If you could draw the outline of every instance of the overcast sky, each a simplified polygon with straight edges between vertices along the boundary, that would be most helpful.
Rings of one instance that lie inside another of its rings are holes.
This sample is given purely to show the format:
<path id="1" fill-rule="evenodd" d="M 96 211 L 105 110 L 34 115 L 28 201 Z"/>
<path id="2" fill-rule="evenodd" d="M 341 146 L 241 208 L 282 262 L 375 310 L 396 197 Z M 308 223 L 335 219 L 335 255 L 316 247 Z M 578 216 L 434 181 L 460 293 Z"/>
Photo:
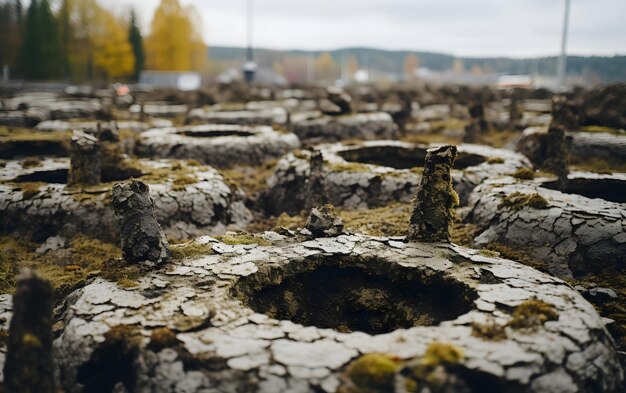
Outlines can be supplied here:
<path id="1" fill-rule="evenodd" d="M 267 48 L 288 49 L 333 49 L 350 46 L 363 46 L 390 49 L 424 50 L 449 53 L 459 56 L 510 56 L 519 57 L 553 55 L 559 52 L 565 0 L 298 0 L 254 0 L 254 45 Z M 626 54 L 626 0 L 572 0 L 568 53 L 587 55 L 595 54 L 602 55 Z M 184 5 L 193 4 L 202 16 L 205 40 L 209 46 L 246 46 L 246 0 L 180 0 Z M 121 12 L 131 5 L 136 9 L 146 32 L 155 9 L 160 0 L 107 0 L 102 2 Z"/>

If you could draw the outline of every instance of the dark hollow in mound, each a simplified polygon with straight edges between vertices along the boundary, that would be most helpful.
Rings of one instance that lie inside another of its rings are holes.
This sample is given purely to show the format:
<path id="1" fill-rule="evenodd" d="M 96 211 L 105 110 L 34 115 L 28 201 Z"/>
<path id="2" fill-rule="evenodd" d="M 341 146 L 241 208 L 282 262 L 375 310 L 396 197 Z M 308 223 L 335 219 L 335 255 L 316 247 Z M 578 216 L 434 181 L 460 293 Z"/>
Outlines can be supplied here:
<path id="1" fill-rule="evenodd" d="M 423 167 L 426 154 L 426 148 L 409 148 L 394 146 L 373 146 L 341 151 L 338 154 L 347 161 L 368 164 L 385 166 L 397 169 L 408 169 L 416 167 Z M 484 156 L 469 153 L 459 152 L 453 169 L 463 169 L 472 166 L 479 165 L 487 160 Z"/>
<path id="2" fill-rule="evenodd" d="M 13 179 L 13 182 L 19 183 L 32 182 L 40 182 L 52 184 L 67 184 L 69 169 L 57 169 L 55 170 L 48 170 L 36 171 L 31 173 L 20 175 Z M 123 181 L 132 178 L 139 178 L 144 174 L 139 170 L 132 168 L 115 167 L 115 168 L 104 168 L 101 175 L 101 182 L 103 183 L 117 181 Z"/>
<path id="3" fill-rule="evenodd" d="M 384 274 L 369 263 L 358 266 L 341 265 L 325 263 L 318 267 L 288 276 L 280 277 L 285 272 L 278 268 L 268 273 L 267 277 L 272 283 L 264 283 L 255 276 L 264 276 L 258 273 L 240 280 L 234 294 L 255 311 L 280 320 L 289 320 L 303 325 L 334 329 L 341 332 L 359 331 L 371 334 L 381 334 L 404 328 L 436 325 L 443 321 L 454 319 L 470 310 L 472 297 L 468 289 L 461 284 L 443 278 L 421 277 L 418 270 L 395 266 Z M 381 262 L 388 267 L 393 264 Z"/>
<path id="4" fill-rule="evenodd" d="M 626 203 L 626 181 L 618 179 L 596 179 L 575 178 L 569 179 L 565 192 L 567 193 L 580 195 L 589 198 L 597 198 L 618 203 Z M 556 190 L 557 188 L 557 181 L 550 181 L 542 183 L 543 187 Z"/>
<path id="5" fill-rule="evenodd" d="M 231 136 L 242 137 L 247 137 L 255 135 L 254 133 L 248 131 L 234 130 L 229 130 L 212 129 L 208 130 L 182 130 L 177 133 L 179 134 L 192 137 L 202 137 L 206 138 L 215 137 Z"/>

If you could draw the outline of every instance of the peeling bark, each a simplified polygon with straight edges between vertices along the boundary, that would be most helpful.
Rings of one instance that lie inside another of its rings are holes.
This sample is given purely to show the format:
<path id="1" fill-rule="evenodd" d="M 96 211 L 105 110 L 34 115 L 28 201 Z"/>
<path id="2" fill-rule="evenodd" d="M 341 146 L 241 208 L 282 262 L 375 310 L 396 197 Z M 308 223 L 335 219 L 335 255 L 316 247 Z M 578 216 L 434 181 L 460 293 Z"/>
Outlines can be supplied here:
<path id="1" fill-rule="evenodd" d="M 72 138 L 71 162 L 68 180 L 68 185 L 95 185 L 101 182 L 101 159 L 99 151 L 99 143 L 97 138 L 81 131 L 74 131 Z"/>

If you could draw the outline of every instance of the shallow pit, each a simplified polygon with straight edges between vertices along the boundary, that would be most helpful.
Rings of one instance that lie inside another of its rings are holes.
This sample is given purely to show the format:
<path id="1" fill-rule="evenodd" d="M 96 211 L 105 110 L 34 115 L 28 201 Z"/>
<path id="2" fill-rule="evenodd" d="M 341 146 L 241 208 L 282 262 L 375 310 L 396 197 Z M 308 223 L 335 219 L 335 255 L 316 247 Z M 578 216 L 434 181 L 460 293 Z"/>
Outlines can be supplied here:
<path id="1" fill-rule="evenodd" d="M 255 311 L 279 320 L 287 320 L 307 326 L 333 329 L 345 333 L 357 331 L 373 334 L 381 334 L 417 326 L 433 326 L 448 320 L 453 320 L 471 310 L 471 292 L 461 284 L 441 277 L 423 277 L 418 269 L 405 268 L 380 260 L 371 260 L 355 263 L 339 260 L 323 260 L 319 263 L 303 264 L 294 270 L 291 266 L 289 272 L 277 267 L 266 274 L 257 274 L 241 279 L 234 290 L 236 296 Z M 392 264 L 394 270 L 387 270 Z"/>
<path id="2" fill-rule="evenodd" d="M 63 168 L 61 169 L 36 171 L 15 177 L 12 181 L 16 183 L 37 182 L 41 182 L 51 184 L 67 184 L 68 179 L 69 169 Z M 110 170 L 103 170 L 101 176 L 101 182 L 104 183 L 116 181 L 123 181 L 132 178 L 137 179 L 144 175 L 140 170 L 132 168 L 114 168 Z"/>
<path id="3" fill-rule="evenodd" d="M 582 178 L 569 178 L 567 187 L 564 191 L 565 193 L 576 194 L 589 198 L 597 198 L 618 203 L 626 203 L 626 181 L 619 179 L 604 178 L 600 179 Z M 549 189 L 558 190 L 557 180 L 551 181 L 543 182 L 542 186 Z"/>
<path id="4" fill-rule="evenodd" d="M 408 169 L 416 167 L 423 167 L 427 151 L 426 148 L 415 147 L 411 148 L 395 146 L 370 146 L 347 150 L 337 152 L 341 157 L 347 161 L 365 164 L 379 165 L 399 169 Z M 463 169 L 480 164 L 486 161 L 486 158 L 480 155 L 462 152 L 459 152 L 453 169 Z"/>
<path id="5" fill-rule="evenodd" d="M 178 135 L 179 134 L 192 137 L 200 137 L 204 138 L 219 137 L 229 136 L 242 137 L 248 137 L 256 135 L 250 131 L 234 130 L 211 129 L 209 130 L 184 130 L 178 131 Z"/>

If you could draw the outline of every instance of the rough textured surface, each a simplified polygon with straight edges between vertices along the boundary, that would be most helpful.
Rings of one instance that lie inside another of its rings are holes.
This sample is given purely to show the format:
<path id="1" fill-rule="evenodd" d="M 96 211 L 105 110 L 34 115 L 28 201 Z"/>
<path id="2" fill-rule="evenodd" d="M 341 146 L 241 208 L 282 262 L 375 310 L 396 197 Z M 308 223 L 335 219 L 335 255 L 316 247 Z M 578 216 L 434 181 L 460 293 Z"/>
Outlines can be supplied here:
<path id="1" fill-rule="evenodd" d="M 421 171 L 428 146 L 394 141 L 368 141 L 349 144 L 336 143 L 316 146 L 315 149 L 324 155 L 324 188 L 329 196 L 327 202 L 344 209 L 358 209 L 382 206 L 394 202 L 408 202 L 415 196 L 422 175 Z M 459 195 L 461 204 L 466 203 L 472 190 L 485 179 L 496 176 L 510 174 L 521 168 L 531 165 L 522 155 L 506 150 L 474 145 L 458 145 L 459 156 L 452 174 L 454 188 Z M 284 211 L 292 215 L 304 210 L 306 185 L 311 172 L 309 160 L 312 153 L 306 151 L 301 151 L 284 156 L 277 164 L 275 174 L 267 181 L 270 188 L 265 203 L 268 212 L 277 215 Z"/>
<path id="2" fill-rule="evenodd" d="M 601 132 L 566 132 L 570 157 L 575 158 L 579 157 L 583 160 L 600 159 L 612 162 L 626 162 L 626 135 Z M 534 165 L 540 169 L 547 157 L 547 146 L 548 142 L 547 129 L 537 128 L 528 128 L 524 132 L 517 144 L 517 150 L 529 158 Z"/>
<path id="3" fill-rule="evenodd" d="M 451 171 L 457 156 L 457 150 L 455 146 L 444 146 L 427 150 L 424 169 L 414 204 L 409 226 L 407 241 L 444 242 L 450 240 L 450 226 L 454 218 L 454 208 L 459 205 L 458 196 L 452 187 Z"/>
<path id="4" fill-rule="evenodd" d="M 71 155 L 70 168 L 68 178 L 68 186 L 83 185 L 89 186 L 99 184 L 101 180 L 101 158 L 99 152 L 99 143 L 96 137 L 85 133 L 81 131 L 74 131 L 71 142 Z"/>
<path id="5" fill-rule="evenodd" d="M 399 129 L 389 114 L 382 112 L 377 112 L 373 113 L 367 113 L 343 115 L 339 116 L 324 116 L 311 119 L 305 119 L 298 121 L 294 120 L 292 123 L 292 130 L 304 144 L 312 144 L 352 139 L 364 139 L 368 140 L 377 139 L 396 139 L 399 135 Z"/>
<path id="6" fill-rule="evenodd" d="M 77 392 L 91 380 L 93 367 L 103 367 L 115 332 L 128 349 L 118 363 L 127 364 L 129 372 L 121 375 L 111 373 L 109 383 L 135 384 L 135 391 L 281 392 L 336 392 L 341 384 L 343 372 L 358 355 L 377 352 L 387 353 L 406 364 L 433 356 L 433 342 L 445 342 L 459 349 L 463 354 L 456 364 L 464 370 L 464 375 L 491 382 L 502 388 L 515 388 L 522 392 L 553 392 L 556 383 L 567 391 L 592 392 L 618 392 L 622 377 L 613 342 L 593 307 L 565 283 L 512 261 L 483 256 L 476 251 L 445 244 L 402 243 L 402 239 L 351 235 L 300 241 L 292 235 L 267 232 L 261 238 L 273 246 L 228 245 L 209 238 L 201 238 L 191 244 L 211 244 L 212 253 L 175 261 L 141 279 L 138 287 L 124 290 L 113 283 L 98 279 L 68 297 L 64 310 L 64 325 L 55 345 L 62 386 L 68 391 Z M 278 284 L 299 274 L 334 266 L 338 268 L 352 268 L 391 279 L 406 278 L 429 285 L 451 285 L 462 290 L 471 309 L 441 323 L 398 329 L 386 334 L 372 335 L 358 331 L 343 332 L 276 319 L 257 313 L 242 303 L 248 291 Z M 559 317 L 530 329 L 507 328 L 515 307 L 533 298 L 552 305 Z M 473 325 L 490 322 L 504 326 L 506 339 L 492 340 L 473 335 Z M 171 330 L 175 336 L 163 333 L 163 327 Z M 405 392 L 402 383 L 394 391 Z"/>
<path id="7" fill-rule="evenodd" d="M 115 243 L 119 243 L 119 230 L 109 201 L 112 182 L 81 189 L 72 189 L 65 186 L 69 163 L 67 159 L 46 159 L 31 167 L 24 167 L 24 161 L 8 161 L 0 170 L 0 230 L 4 232 L 15 232 L 37 241 L 44 241 L 52 235 L 71 236 L 80 233 L 102 240 Z M 251 214 L 244 204 L 244 194 L 238 189 L 230 186 L 216 170 L 208 167 L 192 166 L 183 162 L 138 160 L 144 175 L 138 178 L 150 185 L 151 196 L 155 203 L 158 221 L 168 237 L 178 239 L 195 237 L 206 233 L 221 234 L 228 228 L 243 229 L 251 219 Z"/>
<path id="8" fill-rule="evenodd" d="M 268 126 L 277 125 L 286 125 L 288 118 L 288 112 L 283 108 L 277 107 L 271 108 L 263 108 L 256 110 L 213 110 L 195 109 L 190 111 L 187 117 L 187 123 L 214 124 L 220 124 L 243 125 L 253 126 L 264 125 Z"/>
<path id="9" fill-rule="evenodd" d="M 151 265 L 157 265 L 166 262 L 171 255 L 168 242 L 156 218 L 154 203 L 149 194 L 149 187 L 143 182 L 132 180 L 126 183 L 119 183 L 113 186 L 111 197 L 112 206 L 118 221 L 120 228 L 121 249 L 125 260 L 130 263 L 144 262 Z"/>
<path id="10" fill-rule="evenodd" d="M 143 133 L 136 147 L 137 155 L 162 158 L 177 158 L 194 159 L 205 164 L 222 168 L 240 164 L 259 165 L 267 160 L 279 157 L 299 147 L 299 140 L 294 134 L 279 132 L 267 126 L 259 126 L 253 127 L 233 125 L 205 125 L 179 128 L 168 128 L 154 129 Z"/>
<path id="11" fill-rule="evenodd" d="M 579 110 L 574 102 L 570 101 L 564 96 L 557 96 L 552 99 L 552 118 L 551 127 L 560 127 L 566 130 L 575 130 L 578 128 L 579 120 Z"/>
<path id="12" fill-rule="evenodd" d="M 476 188 L 470 199 L 470 212 L 465 221 L 478 225 L 480 233 L 475 239 L 478 244 L 497 242 L 521 251 L 537 260 L 545 262 L 553 274 L 564 278 L 624 265 L 626 252 L 626 204 L 611 202 L 600 199 L 592 199 L 576 194 L 567 194 L 542 187 L 540 178 L 533 182 L 521 181 L 509 177 L 488 180 Z M 586 179 L 604 179 L 616 176 L 585 174 Z M 525 199 L 519 197 L 516 204 L 512 195 L 529 196 Z M 572 174 L 571 179 L 580 179 L 580 175 Z M 533 206 L 531 197 L 540 202 Z M 624 176 L 617 176 L 625 180 Z"/>
<path id="13" fill-rule="evenodd" d="M 8 392 L 41 393 L 52 393 L 56 392 L 55 386 L 52 341 L 52 321 L 53 291 L 50 283 L 38 277 L 29 271 L 24 271 L 18 279 L 16 292 L 13 297 L 13 311 L 8 336 L 8 343 L 6 349 L 6 362 L 4 366 L 4 384 Z"/>
<path id="14" fill-rule="evenodd" d="M 306 223 L 306 229 L 310 231 L 315 237 L 335 236 L 339 235 L 343 230 L 343 220 L 337 216 L 333 206 L 329 204 L 312 208 Z"/>

